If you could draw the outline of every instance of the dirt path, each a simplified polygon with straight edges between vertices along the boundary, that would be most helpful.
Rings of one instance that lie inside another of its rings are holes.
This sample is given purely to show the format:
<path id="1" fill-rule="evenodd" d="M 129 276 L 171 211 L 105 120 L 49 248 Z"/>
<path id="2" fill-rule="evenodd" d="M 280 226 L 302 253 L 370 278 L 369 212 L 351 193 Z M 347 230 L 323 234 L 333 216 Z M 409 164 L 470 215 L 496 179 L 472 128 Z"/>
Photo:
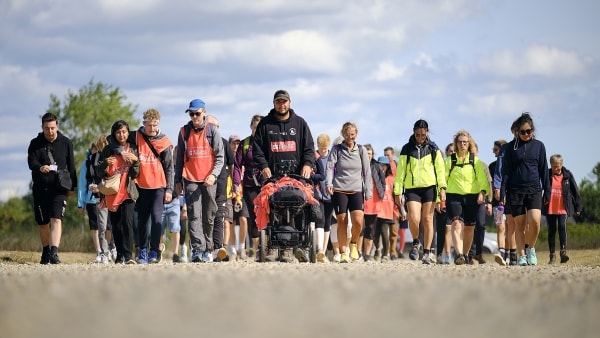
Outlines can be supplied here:
<path id="1" fill-rule="evenodd" d="M 0 337 L 135 337 L 148 336 L 177 337 L 389 337 L 393 336 L 444 337 L 596 337 L 600 329 L 600 268 L 567 266 L 505 267 L 489 264 L 478 266 L 427 266 L 402 259 L 385 264 L 369 263 L 338 264 L 228 263 L 133 266 L 74 264 L 51 266 L 16 264 L 0 264 Z"/>

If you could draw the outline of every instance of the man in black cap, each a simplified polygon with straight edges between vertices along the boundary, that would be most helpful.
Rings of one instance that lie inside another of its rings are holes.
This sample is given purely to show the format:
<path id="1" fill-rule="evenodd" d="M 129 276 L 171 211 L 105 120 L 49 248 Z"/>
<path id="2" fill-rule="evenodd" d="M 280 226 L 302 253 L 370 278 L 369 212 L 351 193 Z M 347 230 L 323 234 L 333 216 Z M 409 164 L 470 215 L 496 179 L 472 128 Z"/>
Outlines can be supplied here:
<path id="1" fill-rule="evenodd" d="M 289 174 L 297 174 L 309 179 L 315 164 L 315 152 L 313 138 L 307 122 L 290 108 L 291 100 L 288 92 L 284 90 L 276 90 L 273 100 L 274 107 L 258 124 L 254 137 L 253 152 L 254 160 L 263 178 L 277 177 Z M 298 249 L 295 254 L 302 261 L 307 261 L 306 253 L 302 249 Z M 281 260 L 286 261 L 294 260 L 286 249 Z"/>

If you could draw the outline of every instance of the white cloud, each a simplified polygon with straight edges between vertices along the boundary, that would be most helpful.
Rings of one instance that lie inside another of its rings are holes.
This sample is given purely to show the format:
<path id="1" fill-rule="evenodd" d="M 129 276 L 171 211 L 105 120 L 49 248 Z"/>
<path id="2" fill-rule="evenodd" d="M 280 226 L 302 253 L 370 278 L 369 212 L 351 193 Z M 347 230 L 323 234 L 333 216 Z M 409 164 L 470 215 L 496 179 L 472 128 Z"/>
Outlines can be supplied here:
<path id="1" fill-rule="evenodd" d="M 384 81 L 395 80 L 403 77 L 407 68 L 397 66 L 392 60 L 386 60 L 379 63 L 371 78 L 376 81 Z"/>
<path id="2" fill-rule="evenodd" d="M 516 77 L 520 77 L 532 75 L 537 75 L 552 78 L 560 78 L 578 76 L 584 74 L 588 61 L 583 57 L 572 51 L 566 51 L 558 48 L 538 45 L 534 45 L 529 48 L 523 53 L 519 55 L 510 50 L 504 50 L 497 52 L 493 55 L 479 62 L 479 66 L 482 70 L 499 76 Z"/>

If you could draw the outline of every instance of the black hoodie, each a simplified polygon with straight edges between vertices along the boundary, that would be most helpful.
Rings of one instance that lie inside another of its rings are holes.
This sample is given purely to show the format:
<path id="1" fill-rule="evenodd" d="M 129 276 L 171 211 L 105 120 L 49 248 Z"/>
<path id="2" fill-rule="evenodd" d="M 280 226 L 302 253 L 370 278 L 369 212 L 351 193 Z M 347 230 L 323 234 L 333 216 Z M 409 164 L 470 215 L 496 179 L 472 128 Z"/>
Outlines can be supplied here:
<path id="1" fill-rule="evenodd" d="M 72 187 L 71 192 L 77 187 L 77 179 L 74 161 L 73 146 L 71 140 L 58 131 L 57 138 L 52 142 L 48 141 L 42 131 L 36 138 L 32 139 L 28 148 L 28 164 L 32 174 L 32 180 L 34 184 L 34 189 L 41 188 L 48 188 L 53 189 L 57 187 L 57 174 L 54 170 L 48 173 L 41 173 L 39 169 L 43 166 L 52 164 L 48 154 L 50 150 L 58 168 L 59 169 L 68 169 L 71 177 Z"/>
<path id="2" fill-rule="evenodd" d="M 314 141 L 308 125 L 304 119 L 296 114 L 292 109 L 289 110 L 290 114 L 289 119 L 281 121 L 275 116 L 276 112 L 273 108 L 267 116 L 260 121 L 257 127 L 254 138 L 253 151 L 253 157 L 255 162 L 260 170 L 269 167 L 274 177 L 280 174 L 279 166 L 287 166 L 288 163 L 292 165 L 291 171 L 296 174 L 300 174 L 303 166 L 307 165 L 314 169 L 315 156 Z"/>

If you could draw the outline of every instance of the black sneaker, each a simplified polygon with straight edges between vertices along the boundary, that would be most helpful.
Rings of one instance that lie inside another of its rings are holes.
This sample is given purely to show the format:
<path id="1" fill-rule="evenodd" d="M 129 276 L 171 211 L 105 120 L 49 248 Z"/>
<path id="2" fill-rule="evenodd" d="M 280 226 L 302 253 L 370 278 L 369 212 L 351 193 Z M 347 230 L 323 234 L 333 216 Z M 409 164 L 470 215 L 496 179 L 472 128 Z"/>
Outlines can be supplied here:
<path id="1" fill-rule="evenodd" d="M 181 257 L 180 259 L 179 255 L 175 254 L 173 254 L 172 261 L 174 263 L 180 263 L 181 261 Z"/>
<path id="2" fill-rule="evenodd" d="M 59 258 L 58 254 L 54 253 L 56 254 L 50 254 L 50 264 L 60 264 L 61 262 Z"/>
<path id="3" fill-rule="evenodd" d="M 565 263 L 569 261 L 569 257 L 566 253 L 566 251 L 567 250 L 563 249 L 561 250 L 560 251 L 560 263 Z"/>
<path id="4" fill-rule="evenodd" d="M 43 250 L 40 261 L 40 264 L 44 264 L 45 265 L 50 263 L 50 254 L 49 250 Z"/>

